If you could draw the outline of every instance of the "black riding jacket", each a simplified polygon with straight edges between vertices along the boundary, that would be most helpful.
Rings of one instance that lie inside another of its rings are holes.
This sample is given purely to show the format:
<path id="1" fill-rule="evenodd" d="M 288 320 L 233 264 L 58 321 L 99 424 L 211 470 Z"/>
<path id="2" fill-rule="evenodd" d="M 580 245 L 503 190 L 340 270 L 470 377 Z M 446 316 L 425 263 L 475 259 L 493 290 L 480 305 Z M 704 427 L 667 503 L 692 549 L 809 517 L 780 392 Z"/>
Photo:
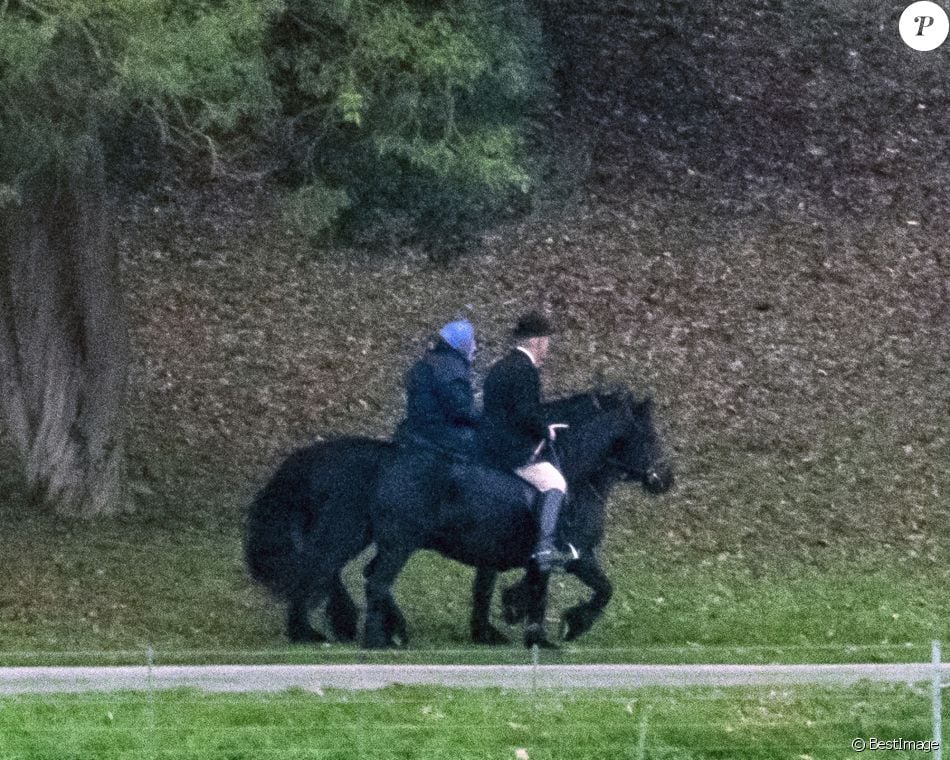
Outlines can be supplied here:
<path id="1" fill-rule="evenodd" d="M 462 452 L 471 448 L 474 437 L 474 428 L 478 418 L 471 382 L 471 364 L 465 356 L 441 339 L 406 374 L 407 417 L 397 429 L 396 439 L 410 444 L 413 439 L 421 438 L 439 447 Z"/>
<path id="2" fill-rule="evenodd" d="M 488 460 L 505 469 L 514 469 L 528 463 L 539 443 L 546 438 L 548 420 L 542 398 L 540 374 L 528 356 L 522 351 L 515 349 L 491 368 L 484 384 L 484 409 L 478 437 L 483 454 Z"/>

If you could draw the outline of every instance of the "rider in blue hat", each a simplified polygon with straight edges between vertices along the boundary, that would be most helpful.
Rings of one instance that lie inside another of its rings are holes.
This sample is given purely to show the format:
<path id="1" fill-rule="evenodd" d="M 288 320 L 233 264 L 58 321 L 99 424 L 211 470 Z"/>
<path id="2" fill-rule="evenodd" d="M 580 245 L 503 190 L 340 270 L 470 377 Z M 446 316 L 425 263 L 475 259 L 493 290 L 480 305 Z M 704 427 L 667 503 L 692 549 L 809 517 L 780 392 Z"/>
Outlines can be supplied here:
<path id="1" fill-rule="evenodd" d="M 459 453 L 468 453 L 473 447 L 475 426 L 478 418 L 471 381 L 471 365 L 476 348 L 474 327 L 465 318 L 446 323 L 439 331 L 434 343 L 409 371 L 406 376 L 407 416 L 397 429 L 396 439 L 402 443 L 429 446 Z"/>

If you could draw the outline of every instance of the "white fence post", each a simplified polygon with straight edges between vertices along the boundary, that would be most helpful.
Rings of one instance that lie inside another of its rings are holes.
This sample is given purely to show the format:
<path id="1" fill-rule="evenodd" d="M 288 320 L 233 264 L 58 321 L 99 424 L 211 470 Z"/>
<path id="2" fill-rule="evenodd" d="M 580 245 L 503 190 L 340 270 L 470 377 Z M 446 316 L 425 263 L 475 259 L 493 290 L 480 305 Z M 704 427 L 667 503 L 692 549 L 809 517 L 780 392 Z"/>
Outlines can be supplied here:
<path id="1" fill-rule="evenodd" d="M 536 699 L 538 677 L 539 657 L 539 646 L 536 642 L 531 648 L 532 664 L 532 697 Z"/>
<path id="2" fill-rule="evenodd" d="M 941 678 L 941 648 L 939 640 L 932 640 L 932 718 L 934 747 L 933 754 L 933 760 L 941 760 L 942 756 L 942 708 L 941 689 L 942 685 Z"/>
<path id="3" fill-rule="evenodd" d="M 156 757 L 155 735 L 156 731 L 155 702 L 154 676 L 155 654 L 152 645 L 148 644 L 145 651 L 147 671 L 146 682 L 146 702 L 147 728 L 145 732 L 146 756 L 151 760 Z"/>
<path id="4" fill-rule="evenodd" d="M 648 716 L 651 706 L 648 702 L 642 706 L 639 724 L 637 749 L 636 760 L 645 760 L 646 756 L 646 743 Z"/>

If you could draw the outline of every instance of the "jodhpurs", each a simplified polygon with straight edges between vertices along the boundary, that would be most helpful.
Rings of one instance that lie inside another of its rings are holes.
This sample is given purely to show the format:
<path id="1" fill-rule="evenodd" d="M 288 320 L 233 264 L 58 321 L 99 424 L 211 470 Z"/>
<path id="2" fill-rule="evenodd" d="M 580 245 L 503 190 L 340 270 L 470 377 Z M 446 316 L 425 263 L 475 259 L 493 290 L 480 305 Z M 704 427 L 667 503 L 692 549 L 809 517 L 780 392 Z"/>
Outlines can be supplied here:
<path id="1" fill-rule="evenodd" d="M 532 484 L 539 492 L 543 493 L 547 491 L 554 490 L 566 493 L 567 489 L 566 481 L 560 471 L 550 462 L 536 462 L 514 470 L 516 474 Z"/>

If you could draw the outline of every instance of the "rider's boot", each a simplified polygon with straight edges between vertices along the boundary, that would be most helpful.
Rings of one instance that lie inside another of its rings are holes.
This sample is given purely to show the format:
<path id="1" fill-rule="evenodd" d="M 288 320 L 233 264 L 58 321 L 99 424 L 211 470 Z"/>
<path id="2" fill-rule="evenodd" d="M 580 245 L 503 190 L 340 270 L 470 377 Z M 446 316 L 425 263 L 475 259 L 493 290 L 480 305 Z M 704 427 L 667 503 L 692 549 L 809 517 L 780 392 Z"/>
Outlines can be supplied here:
<path id="1" fill-rule="evenodd" d="M 556 531 L 559 513 L 566 494 L 558 490 L 552 489 L 539 494 L 538 503 L 539 537 L 532 557 L 539 571 L 547 574 L 556 564 L 561 566 L 580 557 L 573 545 L 568 545 L 570 551 L 564 552 L 558 549 L 556 545 Z"/>

